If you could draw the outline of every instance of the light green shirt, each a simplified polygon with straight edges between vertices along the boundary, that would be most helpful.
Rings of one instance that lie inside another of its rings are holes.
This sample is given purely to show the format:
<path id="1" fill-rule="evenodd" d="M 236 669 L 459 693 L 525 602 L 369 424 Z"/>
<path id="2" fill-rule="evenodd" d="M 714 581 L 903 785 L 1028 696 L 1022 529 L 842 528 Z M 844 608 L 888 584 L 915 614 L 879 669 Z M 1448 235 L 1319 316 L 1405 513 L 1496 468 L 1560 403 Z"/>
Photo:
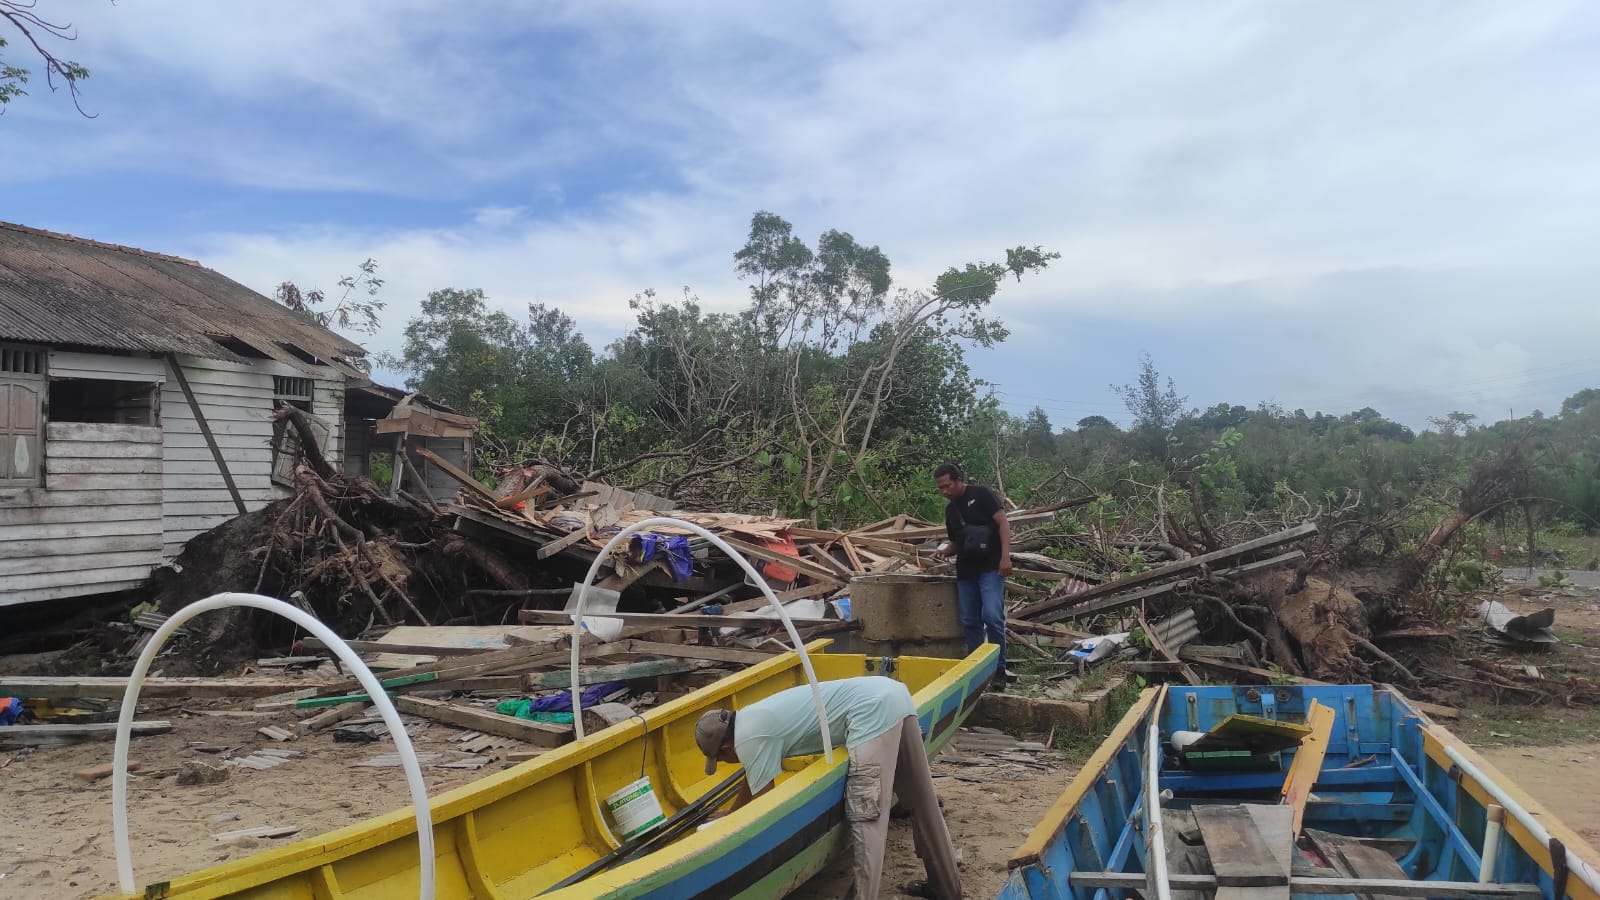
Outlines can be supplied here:
<path id="1" fill-rule="evenodd" d="M 756 794 L 774 781 L 786 757 L 820 754 L 824 750 L 810 684 L 781 691 L 737 712 L 734 730 L 734 749 L 745 770 L 749 791 Z M 909 691 L 902 683 L 883 676 L 864 676 L 820 683 L 833 746 L 847 751 L 881 735 L 896 723 L 917 713 Z"/>

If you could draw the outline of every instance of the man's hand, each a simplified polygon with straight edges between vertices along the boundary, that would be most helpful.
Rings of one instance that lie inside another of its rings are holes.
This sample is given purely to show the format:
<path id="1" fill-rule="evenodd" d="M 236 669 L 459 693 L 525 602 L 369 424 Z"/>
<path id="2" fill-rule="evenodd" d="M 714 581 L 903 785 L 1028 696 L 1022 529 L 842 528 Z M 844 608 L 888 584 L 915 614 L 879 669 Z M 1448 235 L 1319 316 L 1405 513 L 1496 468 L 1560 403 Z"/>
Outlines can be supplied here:
<path id="1" fill-rule="evenodd" d="M 946 543 L 941 545 L 940 547 L 933 551 L 931 555 L 933 559 L 944 560 L 950 556 L 950 544 Z"/>
<path id="2" fill-rule="evenodd" d="M 1013 570 L 1013 564 L 1010 558 L 1009 554 L 1001 556 L 998 566 L 998 572 L 1004 577 L 1009 577 Z"/>

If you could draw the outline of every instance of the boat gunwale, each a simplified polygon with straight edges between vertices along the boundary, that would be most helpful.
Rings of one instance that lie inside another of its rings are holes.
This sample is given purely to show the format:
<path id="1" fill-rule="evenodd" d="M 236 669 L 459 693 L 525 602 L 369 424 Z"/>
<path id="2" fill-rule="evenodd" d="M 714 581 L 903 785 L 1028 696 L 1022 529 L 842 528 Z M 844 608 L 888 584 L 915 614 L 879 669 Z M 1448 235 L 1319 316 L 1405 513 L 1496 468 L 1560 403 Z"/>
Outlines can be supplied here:
<path id="1" fill-rule="evenodd" d="M 1021 844 L 1013 852 L 1007 863 L 1008 871 L 1038 862 L 1046 846 L 1056 833 L 1065 826 L 1067 817 L 1074 811 L 1096 781 L 1101 777 L 1116 754 L 1121 751 L 1130 737 L 1136 737 L 1136 730 L 1147 715 L 1153 711 L 1155 698 L 1161 693 L 1158 687 L 1143 688 L 1138 698 L 1085 763 L 1063 793 L 1052 803 Z"/>

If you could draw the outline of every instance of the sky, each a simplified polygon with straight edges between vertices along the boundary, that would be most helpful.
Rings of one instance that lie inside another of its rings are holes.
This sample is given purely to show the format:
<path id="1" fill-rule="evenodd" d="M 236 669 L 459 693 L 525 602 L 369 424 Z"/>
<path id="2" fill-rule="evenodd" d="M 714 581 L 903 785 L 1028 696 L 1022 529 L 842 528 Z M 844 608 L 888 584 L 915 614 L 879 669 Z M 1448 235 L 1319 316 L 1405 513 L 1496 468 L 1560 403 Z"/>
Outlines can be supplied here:
<path id="1" fill-rule="evenodd" d="M 37 12 L 72 23 L 80 37 L 51 48 L 88 66 L 82 106 L 48 92 L 33 61 L 11 35 L 4 59 L 36 68 L 32 92 L 0 114 L 0 219 L 193 258 L 267 294 L 282 280 L 327 288 L 369 256 L 379 262 L 387 302 L 384 327 L 361 340 L 373 351 L 396 351 L 406 322 L 430 289 L 484 288 L 492 304 L 521 317 L 531 301 L 561 307 L 599 349 L 631 324 L 627 300 L 645 288 L 676 296 L 687 285 L 708 307 L 734 309 L 749 296 L 731 255 L 744 243 L 752 213 L 768 209 L 792 221 L 802 238 L 837 227 L 890 257 L 897 285 L 925 288 L 942 269 L 1040 244 L 1063 255 L 1046 273 L 1006 285 L 993 311 L 1012 329 L 1004 345 L 968 354 L 974 373 L 1019 415 L 1037 404 L 1059 428 L 1092 414 L 1127 420 L 1111 385 L 1134 381 L 1142 353 L 1196 406 L 1263 403 L 1338 414 L 1369 406 L 1414 427 L 1456 409 L 1490 420 L 1555 411 L 1565 396 L 1600 384 L 1600 3 L 1527 1 L 779 3 L 692 0 L 477 1 L 40 0 Z"/>

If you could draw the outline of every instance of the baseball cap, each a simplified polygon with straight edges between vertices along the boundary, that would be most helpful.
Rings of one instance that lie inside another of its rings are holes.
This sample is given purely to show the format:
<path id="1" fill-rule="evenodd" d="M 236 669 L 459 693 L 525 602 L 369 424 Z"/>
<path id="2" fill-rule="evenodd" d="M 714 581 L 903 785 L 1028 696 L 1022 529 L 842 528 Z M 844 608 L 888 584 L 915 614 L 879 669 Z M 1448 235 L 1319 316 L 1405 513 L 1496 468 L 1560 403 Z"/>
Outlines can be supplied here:
<path id="1" fill-rule="evenodd" d="M 695 731 L 695 739 L 698 747 L 706 758 L 705 774 L 710 775 L 715 773 L 718 763 L 717 756 L 726 739 L 727 733 L 734 721 L 734 713 L 728 709 L 709 710 L 699 718 Z"/>

